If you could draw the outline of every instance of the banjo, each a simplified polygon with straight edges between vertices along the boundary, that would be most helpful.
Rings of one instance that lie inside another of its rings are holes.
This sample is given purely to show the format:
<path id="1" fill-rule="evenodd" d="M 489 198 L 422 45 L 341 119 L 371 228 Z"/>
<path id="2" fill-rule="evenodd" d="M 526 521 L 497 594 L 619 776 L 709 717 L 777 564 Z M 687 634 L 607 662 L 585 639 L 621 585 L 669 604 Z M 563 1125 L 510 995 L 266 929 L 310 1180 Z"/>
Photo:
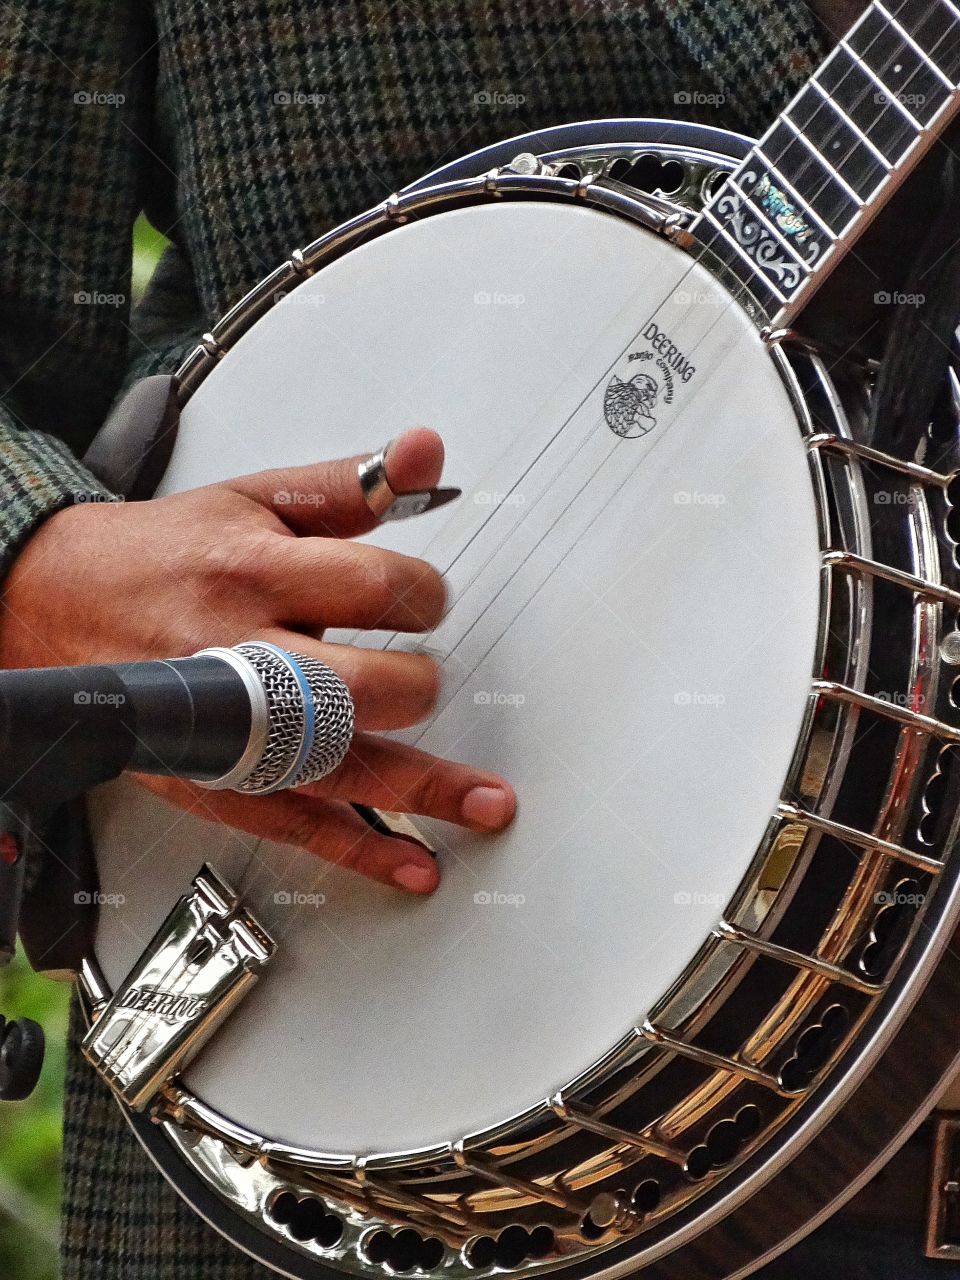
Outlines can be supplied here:
<path id="1" fill-rule="evenodd" d="M 180 425 L 160 493 L 372 447 L 404 422 L 438 425 L 461 500 L 368 536 L 443 569 L 455 603 L 427 642 L 440 659 L 444 684 L 435 716 L 403 739 L 509 775 L 522 802 L 516 822 L 495 839 L 420 818 L 414 827 L 445 867 L 439 892 L 416 902 L 289 847 L 272 847 L 171 808 L 128 778 L 97 788 L 87 805 L 103 901 L 122 894 L 124 912 L 103 909 L 78 982 L 90 1028 L 84 1046 L 152 1157 L 181 1195 L 237 1246 L 287 1277 L 559 1275 L 742 1276 L 795 1241 L 864 1183 L 931 1108 L 960 1053 L 953 1021 L 960 965 L 949 945 L 960 920 L 956 789 L 960 740 L 960 594 L 955 507 L 960 376 L 952 370 L 924 449 L 902 455 L 867 442 L 863 428 L 875 368 L 855 357 L 836 359 L 802 331 L 804 308 L 960 108 L 960 10 L 949 0 L 875 2 L 758 143 L 712 128 L 650 120 L 595 121 L 512 140 L 447 166 L 295 253 L 215 325 L 179 370 Z M 375 631 L 331 638 L 391 649 L 421 642 Z"/>

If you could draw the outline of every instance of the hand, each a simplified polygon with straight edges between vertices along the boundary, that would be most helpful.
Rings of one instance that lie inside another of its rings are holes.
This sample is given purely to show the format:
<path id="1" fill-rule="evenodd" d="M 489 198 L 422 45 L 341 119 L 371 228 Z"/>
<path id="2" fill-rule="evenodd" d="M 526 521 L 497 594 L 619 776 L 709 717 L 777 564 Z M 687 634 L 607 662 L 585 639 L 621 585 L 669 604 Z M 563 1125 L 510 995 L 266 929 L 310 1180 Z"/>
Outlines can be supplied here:
<path id="1" fill-rule="evenodd" d="M 356 480 L 359 457 L 305 467 L 268 471 L 146 502 L 78 504 L 51 516 L 30 539 L 9 572 L 0 615 L 0 667 L 30 667 L 124 661 L 189 655 L 204 647 L 261 639 L 321 660 L 343 677 L 355 701 L 357 732 L 349 755 L 335 772 L 316 784 L 262 798 L 210 791 L 177 779 L 141 777 L 143 784 L 176 805 L 271 841 L 294 844 L 376 880 L 416 893 L 432 893 L 440 878 L 435 860 L 416 841 L 379 835 L 350 807 L 350 802 L 456 822 L 477 831 L 497 831 L 512 819 L 516 801 L 510 785 L 497 775 L 425 754 L 374 732 L 406 727 L 428 716 L 437 698 L 440 671 L 427 655 L 373 650 L 322 641 L 326 627 L 429 631 L 442 619 L 447 595 L 441 574 L 421 560 L 349 539 L 376 526 Z M 443 465 L 443 445 L 437 433 L 418 427 L 394 440 L 386 457 L 389 482 L 396 493 L 436 487 Z"/>

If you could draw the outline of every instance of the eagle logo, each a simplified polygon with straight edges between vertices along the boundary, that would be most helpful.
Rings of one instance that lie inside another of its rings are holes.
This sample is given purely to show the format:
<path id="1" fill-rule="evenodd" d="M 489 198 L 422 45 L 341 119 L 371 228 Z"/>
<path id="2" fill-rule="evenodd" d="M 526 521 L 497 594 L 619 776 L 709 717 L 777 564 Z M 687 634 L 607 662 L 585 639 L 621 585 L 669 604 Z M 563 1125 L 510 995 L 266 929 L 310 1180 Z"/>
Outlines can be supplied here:
<path id="1" fill-rule="evenodd" d="M 657 424 L 652 412 L 656 405 L 659 388 L 657 381 L 647 373 L 638 373 L 628 380 L 621 380 L 616 374 L 606 388 L 604 400 L 604 416 L 608 426 L 617 435 L 626 438 L 634 438 L 644 435 Z"/>

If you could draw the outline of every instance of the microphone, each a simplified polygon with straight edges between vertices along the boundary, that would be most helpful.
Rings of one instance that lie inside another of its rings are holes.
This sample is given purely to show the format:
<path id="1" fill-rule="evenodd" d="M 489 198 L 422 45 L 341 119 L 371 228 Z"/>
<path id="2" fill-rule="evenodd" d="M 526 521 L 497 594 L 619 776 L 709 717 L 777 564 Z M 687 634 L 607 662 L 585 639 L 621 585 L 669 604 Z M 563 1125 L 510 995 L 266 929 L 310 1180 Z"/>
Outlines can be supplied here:
<path id="1" fill-rule="evenodd" d="M 62 774 L 52 779 L 50 761 L 59 769 L 99 781 L 127 769 L 189 779 L 208 787 L 261 795 L 318 780 L 337 768 L 348 752 L 354 729 L 354 705 L 346 684 L 326 663 L 257 640 L 229 648 L 210 648 L 186 658 L 105 665 L 0 671 L 0 731 L 7 791 L 25 790 L 47 774 L 47 790 L 66 790 Z"/>

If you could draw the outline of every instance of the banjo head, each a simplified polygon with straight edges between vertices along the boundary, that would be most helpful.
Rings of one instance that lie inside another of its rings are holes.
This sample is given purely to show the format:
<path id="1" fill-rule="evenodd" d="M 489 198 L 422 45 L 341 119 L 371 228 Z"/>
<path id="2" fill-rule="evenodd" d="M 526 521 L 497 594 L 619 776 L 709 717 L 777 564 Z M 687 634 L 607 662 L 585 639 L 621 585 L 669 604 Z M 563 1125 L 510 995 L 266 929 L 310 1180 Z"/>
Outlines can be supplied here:
<path id="1" fill-rule="evenodd" d="M 862 772 L 904 757 L 898 724 L 869 753 L 854 748 L 857 709 L 823 679 L 864 696 L 873 634 L 873 581 L 823 569 L 827 547 L 870 560 L 869 484 L 841 443 L 850 429 L 818 361 L 773 350 L 715 272 L 648 226 L 667 198 L 589 203 L 554 175 L 494 198 L 456 183 L 385 234 L 350 228 L 316 255 L 320 269 L 261 288 L 253 325 L 231 318 L 187 366 L 180 433 L 160 493 L 376 448 L 404 427 L 426 422 L 444 434 L 447 481 L 464 489 L 457 504 L 376 530 L 368 540 L 431 560 L 449 579 L 451 610 L 430 636 L 328 632 L 327 640 L 436 653 L 444 676 L 436 715 L 400 738 L 501 772 L 516 785 L 520 812 L 508 832 L 483 838 L 434 820 L 412 820 L 443 866 L 442 886 L 430 900 L 411 900 L 289 847 L 271 846 L 175 811 L 127 780 L 99 789 L 90 805 L 102 891 L 123 895 L 123 912 L 101 911 L 94 966 L 115 990 L 204 861 L 215 865 L 279 946 L 257 987 L 182 1073 L 179 1116 L 164 1131 L 203 1180 L 286 1248 L 292 1275 L 316 1260 L 361 1273 L 405 1270 L 398 1232 L 419 1271 L 559 1266 L 647 1233 L 653 1257 L 670 1216 L 731 1177 L 802 1108 L 872 1015 L 918 923 L 911 917 L 878 961 L 878 893 L 925 894 L 932 860 L 910 827 L 942 744 L 914 744 L 910 779 L 882 839 L 905 854 L 872 861 L 856 840 L 837 843 L 829 822 L 876 831 L 891 796 L 878 793 L 876 821 L 842 802 Z M 936 685 L 917 657 L 923 629 L 941 624 L 913 605 L 896 613 L 910 673 Z M 723 161 L 676 147 L 661 158 L 683 170 L 681 209 Z M 911 569 L 935 570 L 936 536 L 914 520 Z M 305 1169 L 330 1227 L 304 1234 Z M 252 1135 L 266 1167 L 223 1158 L 238 1133 Z M 811 445 L 820 412 L 841 445 L 835 460 Z"/>

